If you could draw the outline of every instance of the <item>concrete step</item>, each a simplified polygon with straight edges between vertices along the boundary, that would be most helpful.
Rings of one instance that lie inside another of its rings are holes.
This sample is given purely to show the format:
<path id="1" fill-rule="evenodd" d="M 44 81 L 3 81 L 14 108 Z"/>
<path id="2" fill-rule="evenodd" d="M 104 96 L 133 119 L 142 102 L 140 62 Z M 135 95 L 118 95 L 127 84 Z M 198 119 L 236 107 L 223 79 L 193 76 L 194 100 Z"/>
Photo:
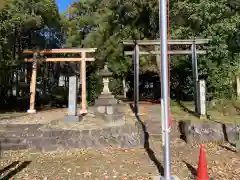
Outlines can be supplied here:
<path id="1" fill-rule="evenodd" d="M 23 140 L 23 139 L 16 137 L 17 138 L 13 137 L 0 137 L 0 143 L 5 143 L 5 144 L 9 143 L 18 144 L 22 142 Z"/>
<path id="2" fill-rule="evenodd" d="M 11 137 L 15 138 L 20 137 L 34 137 L 39 135 L 37 134 L 41 131 L 24 131 L 20 130 L 12 131 L 8 131 L 4 130 L 6 131 L 0 131 L 0 137 Z"/>
<path id="3" fill-rule="evenodd" d="M 0 145 L 0 149 L 1 151 L 16 150 L 23 150 L 28 148 L 28 145 L 27 144 L 19 143 L 1 143 Z"/>
<path id="4" fill-rule="evenodd" d="M 0 124 L 0 137 L 13 137 L 30 136 L 34 136 L 40 131 L 39 128 L 43 125 L 39 124 Z"/>
<path id="5" fill-rule="evenodd" d="M 1 137 L 0 140 L 0 151 L 3 150 L 3 151 L 12 150 L 19 150 L 31 148 L 32 149 L 43 151 L 49 150 L 53 150 L 58 149 L 62 142 L 57 139 L 53 137 L 52 138 L 36 137 Z"/>
<path id="6" fill-rule="evenodd" d="M 40 127 L 44 125 L 41 124 L 0 124 L 0 131 L 17 131 L 21 130 L 23 131 L 32 130 L 36 130 L 40 128 Z"/>

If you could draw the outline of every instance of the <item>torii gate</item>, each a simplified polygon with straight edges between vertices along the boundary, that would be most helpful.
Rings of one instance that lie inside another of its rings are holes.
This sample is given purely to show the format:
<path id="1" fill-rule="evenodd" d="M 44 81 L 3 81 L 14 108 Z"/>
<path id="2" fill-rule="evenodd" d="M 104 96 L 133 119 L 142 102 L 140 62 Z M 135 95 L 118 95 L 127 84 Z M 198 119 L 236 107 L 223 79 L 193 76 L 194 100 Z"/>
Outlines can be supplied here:
<path id="1" fill-rule="evenodd" d="M 81 87 L 82 91 L 81 94 L 82 98 L 80 114 L 86 114 L 87 112 L 86 88 L 86 61 L 95 61 L 95 58 L 91 57 L 87 57 L 87 53 L 92 53 L 96 52 L 96 48 L 72 48 L 70 49 L 56 49 L 42 50 L 38 52 L 32 51 L 34 50 L 29 50 L 27 49 L 22 52 L 24 54 L 33 54 L 33 58 L 26 58 L 25 57 L 24 62 L 32 62 L 32 72 L 30 88 L 30 106 L 28 110 L 26 111 L 29 113 L 36 113 L 35 104 L 36 87 L 37 69 L 38 57 L 38 53 L 42 55 L 59 54 L 78 54 L 81 56 L 72 58 L 68 57 L 48 58 L 43 59 L 42 61 L 45 62 L 81 62 L 80 67 L 80 75 Z"/>

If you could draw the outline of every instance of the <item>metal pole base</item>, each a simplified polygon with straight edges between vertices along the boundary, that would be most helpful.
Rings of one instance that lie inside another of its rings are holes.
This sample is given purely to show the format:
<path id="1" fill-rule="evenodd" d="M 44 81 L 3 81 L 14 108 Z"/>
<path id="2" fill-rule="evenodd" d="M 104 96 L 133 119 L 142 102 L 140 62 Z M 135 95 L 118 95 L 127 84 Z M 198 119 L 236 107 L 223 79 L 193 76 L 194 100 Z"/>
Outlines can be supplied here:
<path id="1" fill-rule="evenodd" d="M 155 180 L 165 180 L 164 177 L 160 176 L 153 176 L 152 179 Z M 171 180 L 181 180 L 176 176 L 171 176 Z"/>
<path id="2" fill-rule="evenodd" d="M 82 120 L 82 117 L 80 116 L 75 115 L 77 116 L 74 115 L 66 115 L 64 118 L 64 122 L 70 123 L 79 122 Z"/>

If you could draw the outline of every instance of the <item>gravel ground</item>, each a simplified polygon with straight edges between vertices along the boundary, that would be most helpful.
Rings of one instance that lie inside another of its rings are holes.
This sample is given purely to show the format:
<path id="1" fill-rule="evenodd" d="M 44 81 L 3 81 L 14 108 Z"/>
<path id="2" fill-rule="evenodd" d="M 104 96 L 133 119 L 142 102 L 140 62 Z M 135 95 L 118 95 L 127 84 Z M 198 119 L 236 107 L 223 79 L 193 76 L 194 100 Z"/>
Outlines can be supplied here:
<path id="1" fill-rule="evenodd" d="M 26 114 L 25 116 L 21 117 L 14 117 L 14 113 L 13 116 L 12 114 L 13 118 L 4 118 L 0 120 L 0 124 L 44 124 L 49 123 L 53 120 L 62 119 L 67 113 L 67 109 L 65 108 L 60 109 L 60 108 L 58 109 L 54 109 L 42 111 L 40 111 L 35 114 Z"/>
<path id="2" fill-rule="evenodd" d="M 163 160 L 162 156 L 161 143 L 159 138 L 152 138 L 151 143 L 151 149 L 106 149 L 101 151 L 99 150 L 75 150 L 66 152 L 36 153 L 28 151 L 16 151 L 2 152 L 1 158 L 0 169 L 1 179 L 38 180 L 73 180 L 86 179 L 93 180 L 116 179 L 134 179 L 138 180 L 143 179 L 151 179 L 152 176 L 162 173 L 162 164 Z M 206 146 L 209 174 L 217 180 L 240 180 L 240 163 L 239 156 L 230 145 L 226 144 L 222 145 L 212 144 L 207 144 Z M 172 141 L 171 145 L 172 149 L 172 174 L 176 175 L 181 179 L 185 180 L 190 179 L 195 174 L 199 153 L 199 147 L 187 145 L 179 139 L 177 139 Z M 10 164 L 11 167 L 7 168 Z"/>
<path id="3" fill-rule="evenodd" d="M 155 176 L 163 172 L 162 163 L 163 165 L 163 152 L 161 148 L 161 138 L 157 136 L 150 137 L 150 148 L 122 149 L 113 149 L 109 148 L 104 150 L 90 150 L 92 149 L 83 150 L 79 149 L 65 152 L 38 153 L 31 151 L 13 151 L 1 152 L 0 167 L 0 179 L 33 180 L 103 180 L 107 179 L 132 180 L 151 179 L 150 176 Z M 206 151 L 209 173 L 215 180 L 240 180 L 240 154 L 236 154 L 234 147 L 228 144 L 220 145 L 219 144 L 206 144 Z M 196 173 L 199 155 L 199 145 L 189 145 L 179 139 L 173 127 L 173 134 L 176 134 L 171 141 L 171 164 L 172 174 L 176 175 L 182 180 L 190 180 Z M 44 112 L 40 112 L 36 114 L 21 118 L 15 118 L 15 120 L 4 120 L 0 123 L 34 123 L 49 123 L 50 118 L 58 119 L 64 116 L 66 109 Z M 159 123 L 159 110 L 155 112 L 147 113 L 153 116 L 151 121 Z M 148 130 L 153 131 L 158 130 L 160 125 L 156 126 L 156 123 L 148 123 L 154 128 L 148 127 Z"/>

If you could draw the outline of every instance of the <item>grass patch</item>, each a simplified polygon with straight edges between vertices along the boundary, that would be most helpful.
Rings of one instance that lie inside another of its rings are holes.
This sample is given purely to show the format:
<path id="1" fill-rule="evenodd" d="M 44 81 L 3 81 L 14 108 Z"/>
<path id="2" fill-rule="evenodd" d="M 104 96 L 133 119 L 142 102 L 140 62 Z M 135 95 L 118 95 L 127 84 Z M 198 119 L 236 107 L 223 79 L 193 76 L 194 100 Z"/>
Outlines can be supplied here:
<path id="1" fill-rule="evenodd" d="M 240 124 L 240 100 L 239 102 L 235 101 L 236 102 L 227 101 L 222 102 L 224 103 L 218 102 L 213 106 L 208 105 L 207 108 L 207 117 L 209 118 L 204 119 L 200 119 L 194 115 L 194 113 L 195 107 L 193 102 L 181 102 L 179 103 L 175 102 L 171 102 L 171 110 L 173 118 L 177 120 L 190 120 L 194 122 L 209 122 L 209 121 L 213 122 L 213 121 L 217 122 L 235 124 Z"/>

